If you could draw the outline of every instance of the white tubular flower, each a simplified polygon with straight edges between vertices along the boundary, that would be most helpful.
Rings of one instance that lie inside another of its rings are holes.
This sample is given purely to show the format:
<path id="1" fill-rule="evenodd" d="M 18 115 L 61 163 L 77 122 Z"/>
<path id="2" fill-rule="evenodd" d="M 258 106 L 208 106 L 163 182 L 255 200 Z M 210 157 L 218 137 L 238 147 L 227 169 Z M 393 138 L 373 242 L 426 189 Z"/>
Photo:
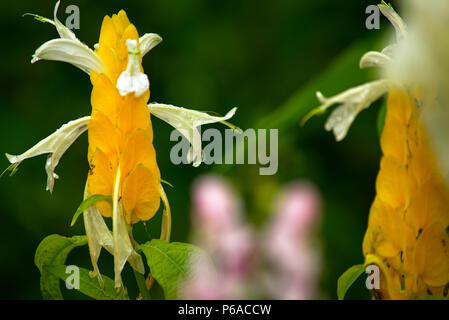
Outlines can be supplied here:
<path id="1" fill-rule="evenodd" d="M 372 51 L 365 53 L 362 57 L 359 63 L 359 67 L 362 69 L 373 67 L 377 67 L 384 68 L 386 67 L 393 61 L 391 57 L 386 54 L 382 52 Z"/>
<path id="2" fill-rule="evenodd" d="M 52 192 L 54 184 L 54 180 L 59 177 L 54 171 L 59 162 L 60 159 L 65 152 L 76 139 L 84 132 L 88 129 L 88 125 L 90 118 L 89 116 L 75 120 L 68 122 L 70 123 L 65 124 L 55 132 L 35 145 L 27 151 L 20 155 L 14 155 L 6 154 L 6 156 L 12 165 L 7 170 L 15 171 L 23 160 L 43 154 L 49 154 L 46 164 L 47 180 L 47 185 L 46 189 Z"/>
<path id="3" fill-rule="evenodd" d="M 147 33 L 145 34 L 139 38 L 139 40 L 141 55 L 143 57 L 151 50 L 160 43 L 162 42 L 162 38 L 157 34 L 153 33 Z M 98 49 L 98 44 L 97 42 L 94 46 L 95 49 Z"/>
<path id="4" fill-rule="evenodd" d="M 66 62 L 71 64 L 77 67 L 89 75 L 91 69 L 97 73 L 104 73 L 106 70 L 102 62 L 95 52 L 79 41 L 77 41 L 66 39 L 54 39 L 45 43 L 37 49 L 31 62 L 34 63 L 41 60 L 46 60 Z"/>
<path id="5" fill-rule="evenodd" d="M 49 19 L 35 14 L 32 14 L 28 13 L 24 15 L 29 15 L 34 17 L 37 20 L 45 23 L 49 23 L 53 24 L 56 28 L 58 33 L 62 39 L 66 39 L 77 40 L 77 38 L 74 33 L 63 24 L 57 18 L 57 12 L 59 7 L 60 1 L 58 1 L 55 6 L 54 11 L 54 20 Z"/>
<path id="6" fill-rule="evenodd" d="M 341 141 L 346 135 L 351 125 L 358 113 L 367 108 L 375 101 L 388 92 L 395 86 L 395 83 L 389 80 L 378 80 L 355 87 L 329 98 L 324 97 L 321 92 L 317 92 L 317 97 L 322 104 L 319 108 L 320 112 L 324 112 L 326 109 L 335 104 L 342 104 L 331 113 L 325 124 L 325 129 L 328 131 L 333 131 L 335 137 L 337 141 Z"/>
<path id="7" fill-rule="evenodd" d="M 113 254 L 113 240 L 112 235 L 107 226 L 103 218 L 95 205 L 94 205 L 87 208 L 83 213 L 83 217 L 86 234 L 88 242 L 90 255 L 92 264 L 94 269 L 90 276 L 97 276 L 100 282 L 103 283 L 102 277 L 98 267 L 98 261 L 102 247 L 104 247 L 109 253 Z M 90 196 L 87 191 L 87 186 L 85 189 L 84 199 L 86 199 Z"/>
<path id="8" fill-rule="evenodd" d="M 28 14 L 40 21 L 53 24 L 56 28 L 60 38 L 51 40 L 45 43 L 38 48 L 34 54 L 31 62 L 34 63 L 40 60 L 60 61 L 69 63 L 79 68 L 88 74 L 90 74 L 90 70 L 93 70 L 97 73 L 102 73 L 106 70 L 101 60 L 94 51 L 80 41 L 71 30 L 66 27 L 58 20 L 56 16 L 59 5 L 59 1 L 55 4 L 54 15 L 54 21 L 38 15 Z"/>
<path id="9" fill-rule="evenodd" d="M 207 113 L 164 104 L 155 103 L 151 103 L 148 105 L 151 114 L 168 123 L 176 129 L 190 142 L 191 146 L 187 159 L 189 163 L 192 162 L 195 167 L 200 165 L 202 160 L 201 137 L 197 128 L 204 124 L 216 123 L 219 122 L 224 124 L 234 130 L 239 129 L 226 121 L 229 119 L 236 113 L 237 108 L 233 108 L 223 117 L 212 116 Z"/>
<path id="10" fill-rule="evenodd" d="M 147 33 L 142 36 L 139 39 L 140 48 L 141 56 L 144 57 L 147 53 L 161 42 L 162 42 L 162 38 L 157 34 L 153 33 Z"/>
<path id="11" fill-rule="evenodd" d="M 47 180 L 47 185 L 46 190 L 52 192 L 54 185 L 55 179 L 60 178 L 54 171 L 60 159 L 65 152 L 78 137 L 88 129 L 88 124 L 90 120 L 90 116 L 71 121 L 63 126 L 46 138 L 42 140 L 25 152 L 19 155 L 5 154 L 11 164 L 5 171 L 15 172 L 22 161 L 43 154 L 49 154 L 46 164 Z M 237 127 L 227 122 L 235 113 L 238 108 L 233 108 L 223 117 L 212 116 L 206 113 L 165 104 L 152 103 L 148 105 L 150 113 L 171 125 L 182 133 L 192 145 L 188 157 L 188 161 L 193 163 L 194 166 L 199 166 L 202 158 L 201 139 L 200 135 L 197 129 L 200 125 L 220 122 L 237 131 Z"/>
<path id="12" fill-rule="evenodd" d="M 122 96 L 124 96 L 130 93 L 134 92 L 135 96 L 139 97 L 149 89 L 149 80 L 146 74 L 142 73 L 140 69 L 139 52 L 138 44 L 136 40 L 128 39 L 127 38 L 126 43 L 128 50 L 128 62 L 127 69 L 123 72 L 121 74 L 117 80 L 117 84 L 116 86 Z"/>
<path id="13" fill-rule="evenodd" d="M 381 51 L 383 52 L 371 51 L 366 53 L 361 59 L 359 65 L 361 69 L 371 67 L 376 67 L 385 68 L 390 65 L 394 58 L 394 54 L 396 51 L 399 43 L 406 39 L 408 33 L 406 25 L 402 19 L 396 12 L 393 8 L 389 6 L 384 4 L 377 5 L 383 14 L 387 18 L 395 29 L 396 33 L 396 43 L 388 46 Z"/>
<path id="14" fill-rule="evenodd" d="M 134 269 L 143 274 L 145 271 L 141 256 L 135 251 L 131 243 L 129 236 L 126 231 L 126 226 L 123 219 L 117 224 L 122 230 L 114 233 L 115 237 L 108 228 L 102 216 L 95 205 L 93 205 L 86 209 L 83 213 L 84 222 L 91 260 L 94 269 L 90 276 L 97 276 L 101 284 L 103 284 L 102 277 L 98 267 L 98 261 L 101 250 L 102 247 L 115 257 L 114 253 L 117 252 L 117 260 L 121 263 L 115 266 L 117 272 L 116 275 L 116 285 L 118 288 L 121 284 L 121 280 L 120 275 L 124 265 L 127 260 Z M 87 192 L 87 187 L 85 190 L 84 200 L 90 196 Z"/>
<path id="15" fill-rule="evenodd" d="M 123 270 L 125 263 L 129 260 L 130 264 L 140 273 L 144 274 L 145 270 L 141 257 L 134 249 L 129 236 L 126 223 L 123 214 L 122 202 L 119 201 L 119 194 L 121 171 L 119 164 L 114 185 L 114 191 L 112 200 L 113 202 L 112 226 L 113 230 L 112 234 L 113 236 L 113 249 L 114 263 L 115 285 L 117 288 L 122 286 L 121 271 Z"/>
<path id="16" fill-rule="evenodd" d="M 388 5 L 384 4 L 383 4 L 378 5 L 378 6 L 383 15 L 388 19 L 395 29 L 396 33 L 396 38 L 397 42 L 399 42 L 403 40 L 407 37 L 407 27 L 405 23 L 402 19 L 392 7 Z"/>
<path id="17" fill-rule="evenodd" d="M 322 104 L 308 113 L 301 121 L 303 124 L 313 116 L 324 113 L 332 105 L 338 104 L 341 105 L 333 111 L 325 123 L 325 130 L 332 131 L 337 141 L 343 140 L 357 115 L 363 110 L 367 108 L 374 102 L 395 87 L 399 86 L 399 82 L 389 77 L 380 80 L 369 82 L 349 89 L 332 97 L 326 98 L 321 92 L 317 92 L 317 98 Z M 396 31 L 396 44 L 390 45 L 383 49 L 382 52 L 372 51 L 365 53 L 360 60 L 359 65 L 360 68 L 378 67 L 385 70 L 391 67 L 396 61 L 395 57 L 399 42 L 404 41 L 407 35 L 407 29 L 405 24 L 399 15 L 390 6 L 383 4 L 379 4 L 379 9 L 392 24 Z"/>

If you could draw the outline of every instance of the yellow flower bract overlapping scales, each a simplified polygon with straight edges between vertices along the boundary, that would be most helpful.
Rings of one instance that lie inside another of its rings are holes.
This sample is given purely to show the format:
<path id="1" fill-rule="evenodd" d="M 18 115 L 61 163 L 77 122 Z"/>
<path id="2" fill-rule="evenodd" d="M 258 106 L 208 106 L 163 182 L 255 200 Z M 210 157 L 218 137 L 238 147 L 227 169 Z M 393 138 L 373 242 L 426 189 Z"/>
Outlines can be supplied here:
<path id="1" fill-rule="evenodd" d="M 368 227 L 363 244 L 363 252 L 367 260 L 373 260 L 381 267 L 382 273 L 379 294 L 382 299 L 407 299 L 420 297 L 431 294 L 436 295 L 447 295 L 449 286 L 449 237 L 447 231 L 449 224 L 449 192 L 446 186 L 443 175 L 439 171 L 424 128 L 420 124 L 420 109 L 425 107 L 425 103 L 421 103 L 417 94 L 397 90 L 391 92 L 388 99 L 385 123 L 381 139 L 381 147 L 383 154 L 376 183 L 376 197 L 370 211 Z"/>
<path id="2" fill-rule="evenodd" d="M 141 220 L 148 220 L 156 213 L 160 204 L 160 174 L 156 161 L 156 154 L 152 143 L 153 133 L 150 116 L 147 105 L 149 98 L 149 90 L 139 97 L 132 93 L 122 97 L 116 87 L 117 80 L 121 73 L 126 70 L 128 61 L 128 50 L 126 44 L 127 39 L 136 40 L 139 44 L 139 38 L 136 28 L 128 20 L 126 14 L 123 10 L 111 17 L 107 16 L 103 20 L 98 47 L 96 51 L 107 69 L 106 73 L 102 74 L 91 73 L 91 79 L 93 86 L 91 98 L 92 111 L 88 133 L 89 145 L 88 158 L 90 166 L 88 181 L 88 193 L 93 194 L 113 195 L 114 183 L 117 170 L 120 164 L 120 200 L 123 206 L 126 222 L 131 225 Z M 101 202 L 96 205 L 103 216 L 108 217 L 112 216 L 112 208 L 108 202 Z"/>

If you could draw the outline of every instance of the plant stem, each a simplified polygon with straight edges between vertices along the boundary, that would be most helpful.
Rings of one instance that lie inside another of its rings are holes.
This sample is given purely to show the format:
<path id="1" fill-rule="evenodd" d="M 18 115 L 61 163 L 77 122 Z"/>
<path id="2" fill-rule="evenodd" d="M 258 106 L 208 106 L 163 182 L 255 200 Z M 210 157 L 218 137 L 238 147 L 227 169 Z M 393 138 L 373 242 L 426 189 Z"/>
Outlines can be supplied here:
<path id="1" fill-rule="evenodd" d="M 139 290 L 143 300 L 151 300 L 151 297 L 149 292 L 146 286 L 145 281 L 145 277 L 137 271 L 133 269 L 134 274 Z"/>
<path id="2" fill-rule="evenodd" d="M 155 280 L 152 276 L 151 272 L 150 272 L 147 277 L 145 281 L 146 285 L 148 291 L 150 291 L 150 290 L 154 284 Z"/>

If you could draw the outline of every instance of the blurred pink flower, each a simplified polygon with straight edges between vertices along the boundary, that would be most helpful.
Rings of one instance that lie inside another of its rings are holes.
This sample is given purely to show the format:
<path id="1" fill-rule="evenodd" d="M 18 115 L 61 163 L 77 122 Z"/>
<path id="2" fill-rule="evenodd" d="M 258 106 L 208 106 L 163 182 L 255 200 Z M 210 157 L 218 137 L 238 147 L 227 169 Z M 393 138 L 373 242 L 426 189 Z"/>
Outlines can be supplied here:
<path id="1" fill-rule="evenodd" d="M 285 188 L 278 197 L 276 202 L 274 219 L 275 227 L 282 229 L 284 233 L 287 233 L 292 236 L 307 237 L 310 231 L 312 231 L 319 217 L 321 208 L 320 209 L 321 202 L 320 195 L 314 186 L 308 183 L 300 182 L 295 182 Z"/>
<path id="2" fill-rule="evenodd" d="M 201 178 L 193 185 L 193 241 L 210 255 L 212 262 L 203 259 L 196 262 L 193 268 L 195 276 L 183 287 L 181 296 L 188 299 L 237 299 L 252 298 L 248 295 L 255 292 L 259 296 L 277 299 L 311 299 L 316 295 L 317 283 L 320 272 L 319 255 L 310 240 L 319 221 L 321 199 L 318 192 L 312 185 L 304 183 L 294 183 L 283 190 L 278 196 L 274 206 L 274 212 L 263 231 L 258 234 L 244 221 L 243 210 L 240 200 L 228 182 L 219 176 L 208 175 Z"/>
<path id="3" fill-rule="evenodd" d="M 231 229 L 240 223 L 241 215 L 241 207 L 231 187 L 226 180 L 218 176 L 203 176 L 196 181 L 193 187 L 193 191 L 194 221 L 201 227 L 207 228 L 207 231 L 212 233 L 224 231 Z"/>

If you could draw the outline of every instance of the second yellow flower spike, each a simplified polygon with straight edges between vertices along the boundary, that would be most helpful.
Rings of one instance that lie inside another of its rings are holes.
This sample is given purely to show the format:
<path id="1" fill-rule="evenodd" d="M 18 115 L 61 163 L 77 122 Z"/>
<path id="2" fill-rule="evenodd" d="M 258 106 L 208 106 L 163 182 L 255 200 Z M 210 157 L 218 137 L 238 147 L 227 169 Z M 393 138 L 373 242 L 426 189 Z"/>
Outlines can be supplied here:
<path id="1" fill-rule="evenodd" d="M 446 231 L 449 225 L 449 191 L 435 160 L 426 132 L 420 123 L 420 99 L 418 95 L 400 90 L 390 92 L 387 106 L 387 110 L 381 142 L 383 155 L 376 184 L 377 195 L 370 212 L 368 227 L 363 244 L 363 252 L 367 261 L 370 260 L 379 265 L 383 271 L 380 290 L 377 292 L 382 299 L 411 299 L 429 295 L 447 296 L 448 292 L 449 276 L 449 237 Z"/>

